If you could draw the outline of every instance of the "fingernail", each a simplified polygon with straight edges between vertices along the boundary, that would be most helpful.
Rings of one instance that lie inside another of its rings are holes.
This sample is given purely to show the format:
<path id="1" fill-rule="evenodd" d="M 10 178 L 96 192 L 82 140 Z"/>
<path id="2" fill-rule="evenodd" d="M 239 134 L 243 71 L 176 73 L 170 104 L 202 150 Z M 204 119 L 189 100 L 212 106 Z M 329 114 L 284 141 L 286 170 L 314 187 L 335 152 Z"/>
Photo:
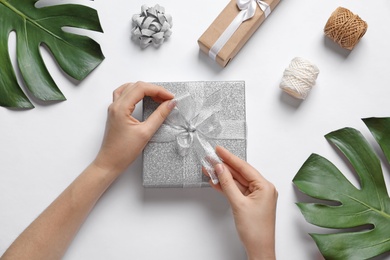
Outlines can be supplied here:
<path id="1" fill-rule="evenodd" d="M 217 164 L 214 166 L 214 167 L 216 174 L 219 175 L 223 173 L 224 172 L 224 168 L 223 164 L 219 164 L 221 163 Z"/>
<path id="2" fill-rule="evenodd" d="M 176 106 L 177 102 L 175 99 L 173 99 L 169 101 L 167 106 L 169 110 L 170 109 L 171 110 Z"/>

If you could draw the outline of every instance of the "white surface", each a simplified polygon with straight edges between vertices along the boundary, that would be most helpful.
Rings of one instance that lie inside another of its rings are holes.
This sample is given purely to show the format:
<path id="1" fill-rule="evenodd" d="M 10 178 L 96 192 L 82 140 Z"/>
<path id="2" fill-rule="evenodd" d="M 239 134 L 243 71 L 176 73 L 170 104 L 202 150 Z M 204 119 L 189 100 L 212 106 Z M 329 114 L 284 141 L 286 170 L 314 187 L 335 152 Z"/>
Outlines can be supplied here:
<path id="1" fill-rule="evenodd" d="M 330 159 L 344 172 L 349 168 L 322 136 L 326 133 L 347 126 L 356 127 L 372 142 L 374 141 L 359 118 L 375 116 L 390 116 L 390 89 L 388 85 L 390 53 L 389 49 L 390 33 L 387 27 L 390 23 L 390 2 L 386 0 L 367 1 L 305 0 L 283 0 L 231 63 L 223 70 L 198 49 L 197 40 L 228 2 L 202 0 L 187 2 L 164 0 L 159 2 L 173 17 L 173 36 L 157 50 L 151 46 L 144 50 L 130 40 L 131 16 L 139 11 L 142 4 L 155 5 L 150 1 L 71 1 L 88 5 L 98 10 L 104 34 L 85 32 L 100 43 L 106 58 L 100 66 L 82 82 L 78 83 L 64 76 L 46 51 L 43 52 L 47 66 L 68 100 L 57 104 L 43 105 L 35 103 L 36 109 L 21 112 L 0 108 L 0 256 L 26 226 L 86 167 L 98 151 L 103 134 L 107 108 L 111 101 L 112 91 L 122 83 L 140 80 L 151 81 L 245 80 L 248 129 L 248 161 L 276 186 L 279 192 L 277 216 L 277 255 L 279 259 L 321 259 L 318 249 L 307 233 L 324 231 L 307 223 L 294 203 L 305 198 L 292 186 L 292 179 L 302 164 L 313 151 Z M 141 157 L 112 186 L 101 199 L 71 245 L 64 259 L 245 259 L 245 253 L 236 234 L 229 206 L 223 196 L 210 189 L 143 189 L 141 181 Z M 323 28 L 330 15 L 338 6 L 343 6 L 360 15 L 369 25 L 368 32 L 352 52 L 345 51 L 323 36 Z M 278 87 L 283 72 L 293 57 L 302 56 L 318 65 L 320 72 L 317 83 L 305 101 L 300 102 L 282 92 Z M 139 106 L 134 114 L 140 119 L 141 110 Z M 12 43 L 11 53 L 16 52 Z M 9 41 L 14 43 L 14 34 Z"/>

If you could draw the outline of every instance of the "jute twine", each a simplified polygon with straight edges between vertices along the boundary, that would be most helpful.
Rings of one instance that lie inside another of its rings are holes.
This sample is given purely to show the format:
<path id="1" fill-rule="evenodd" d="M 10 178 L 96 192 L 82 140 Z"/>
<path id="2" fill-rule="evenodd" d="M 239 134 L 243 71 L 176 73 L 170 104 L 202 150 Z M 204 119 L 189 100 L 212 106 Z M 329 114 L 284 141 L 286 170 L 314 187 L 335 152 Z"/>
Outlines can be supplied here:
<path id="1" fill-rule="evenodd" d="M 366 32 L 368 27 L 366 22 L 361 19 L 358 15 L 356 15 L 349 10 L 342 7 L 338 7 L 331 15 L 326 24 L 324 30 L 325 35 L 327 36 L 342 47 L 349 50 L 353 49 Z"/>
<path id="2" fill-rule="evenodd" d="M 280 88 L 287 93 L 292 96 L 299 99 L 305 99 L 314 85 L 318 76 L 319 72 L 318 67 L 309 61 L 299 57 L 295 57 L 291 62 L 288 68 L 286 68 L 283 74 L 283 77 L 280 84 Z"/>

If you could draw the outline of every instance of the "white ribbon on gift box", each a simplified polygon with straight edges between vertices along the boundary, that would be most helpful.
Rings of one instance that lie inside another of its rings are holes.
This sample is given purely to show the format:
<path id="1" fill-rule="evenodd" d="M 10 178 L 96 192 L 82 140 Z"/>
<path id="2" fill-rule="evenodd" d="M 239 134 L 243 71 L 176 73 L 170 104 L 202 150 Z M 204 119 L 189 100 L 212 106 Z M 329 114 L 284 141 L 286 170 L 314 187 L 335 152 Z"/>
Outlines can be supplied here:
<path id="1" fill-rule="evenodd" d="M 225 30 L 214 44 L 209 51 L 209 57 L 215 60 L 217 55 L 234 33 L 239 27 L 243 22 L 253 17 L 256 11 L 256 2 L 264 13 L 266 19 L 271 12 L 271 8 L 266 2 L 258 0 L 237 0 L 237 7 L 241 10 L 235 18 Z"/>
<path id="2" fill-rule="evenodd" d="M 217 114 L 222 108 L 222 102 L 223 100 L 221 90 L 217 90 L 203 100 L 195 99 L 191 94 L 187 93 L 185 95 L 175 98 L 176 106 L 155 134 L 150 141 L 163 143 L 166 142 L 176 142 L 177 151 L 180 156 L 184 157 L 190 154 L 190 150 L 194 151 L 198 160 L 206 170 L 214 184 L 218 184 L 218 179 L 215 173 L 214 165 L 222 162 L 216 153 L 214 145 L 212 145 L 213 140 L 224 139 L 233 139 L 244 140 L 246 137 L 246 122 L 241 120 L 221 120 Z"/>

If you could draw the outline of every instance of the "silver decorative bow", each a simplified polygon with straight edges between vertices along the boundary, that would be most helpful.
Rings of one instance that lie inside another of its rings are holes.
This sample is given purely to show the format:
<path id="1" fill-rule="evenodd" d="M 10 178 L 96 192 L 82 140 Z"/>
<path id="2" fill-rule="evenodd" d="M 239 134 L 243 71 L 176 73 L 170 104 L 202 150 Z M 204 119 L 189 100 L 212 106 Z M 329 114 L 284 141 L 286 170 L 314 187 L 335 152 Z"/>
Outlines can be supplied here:
<path id="1" fill-rule="evenodd" d="M 148 7 L 146 4 L 141 7 L 141 14 L 135 14 L 132 18 L 133 24 L 134 26 L 131 31 L 132 35 L 134 39 L 138 39 L 142 48 L 146 48 L 152 43 L 156 46 L 160 46 L 164 41 L 166 39 L 170 37 L 172 33 L 171 29 L 172 25 L 172 16 L 165 13 L 165 8 L 157 4 L 153 7 Z"/>
<path id="2" fill-rule="evenodd" d="M 176 142 L 177 151 L 180 156 L 187 156 L 192 149 L 195 153 L 197 158 L 202 165 L 206 170 L 214 184 L 219 182 L 214 170 L 214 165 L 222 162 L 215 152 L 215 148 L 213 144 L 213 140 L 218 139 L 245 139 L 245 122 L 229 120 L 219 120 L 218 113 L 222 108 L 222 91 L 218 90 L 206 98 L 204 101 L 196 100 L 188 93 L 180 97 L 175 98 L 176 106 L 160 128 L 152 138 L 150 142 Z"/>

